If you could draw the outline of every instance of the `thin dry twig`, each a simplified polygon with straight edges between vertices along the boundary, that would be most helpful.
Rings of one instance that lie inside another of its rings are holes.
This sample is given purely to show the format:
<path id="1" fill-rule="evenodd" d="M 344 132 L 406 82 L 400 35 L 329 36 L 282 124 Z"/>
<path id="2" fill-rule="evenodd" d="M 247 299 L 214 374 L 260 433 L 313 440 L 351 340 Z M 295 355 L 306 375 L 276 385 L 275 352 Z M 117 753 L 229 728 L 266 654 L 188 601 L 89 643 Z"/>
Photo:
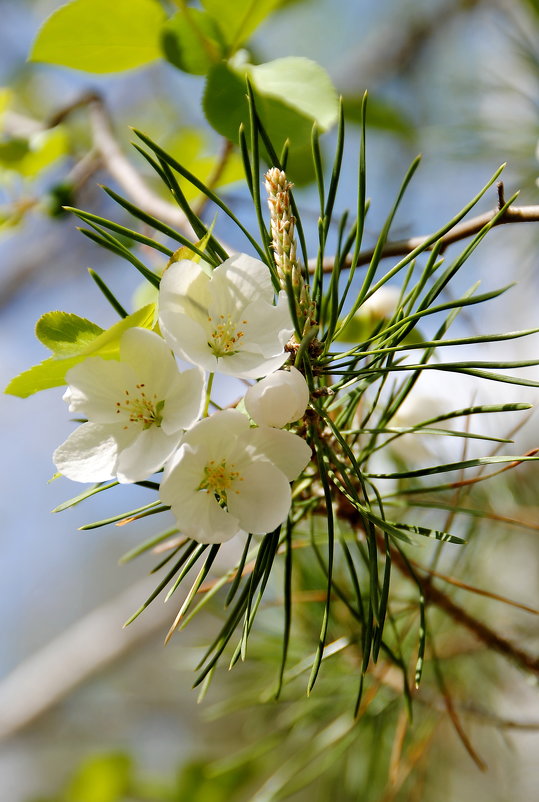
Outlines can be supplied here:
<path id="1" fill-rule="evenodd" d="M 440 238 L 443 248 L 462 240 L 478 234 L 500 212 L 497 208 L 457 225 L 446 234 Z M 529 205 L 525 206 L 510 206 L 502 216 L 497 219 L 492 227 L 515 223 L 539 222 L 539 205 Z M 393 257 L 405 256 L 431 239 L 432 235 L 425 235 L 386 243 L 382 250 L 381 259 Z M 374 248 L 359 252 L 355 266 L 363 266 L 370 263 L 375 252 Z M 332 272 L 334 268 L 334 257 L 326 257 L 323 263 L 324 272 Z M 351 256 L 347 257 L 342 268 L 346 269 L 351 267 Z M 316 260 L 309 260 L 309 271 L 313 272 L 316 266 Z M 433 245 L 427 249 L 431 250 Z"/>
<path id="2" fill-rule="evenodd" d="M 43 123 L 22 115 L 10 113 L 6 115 L 4 126 L 11 134 L 19 134 L 47 130 L 60 124 L 76 111 L 84 108 L 88 109 L 92 142 L 92 152 L 100 158 L 102 164 L 130 199 L 150 214 L 169 224 L 177 227 L 187 236 L 195 236 L 186 217 L 177 205 L 166 201 L 150 189 L 137 170 L 126 157 L 119 146 L 110 114 L 102 96 L 96 90 L 83 93 L 68 104 L 59 109 Z"/>
<path id="3" fill-rule="evenodd" d="M 424 572 L 458 588 L 501 602 L 535 615 L 539 615 L 539 610 L 524 604 L 517 602 L 499 594 L 479 588 L 475 586 L 465 583 L 455 578 L 438 572 L 430 568 L 425 567 L 412 559 L 408 558 L 410 563 L 415 567 Z"/>

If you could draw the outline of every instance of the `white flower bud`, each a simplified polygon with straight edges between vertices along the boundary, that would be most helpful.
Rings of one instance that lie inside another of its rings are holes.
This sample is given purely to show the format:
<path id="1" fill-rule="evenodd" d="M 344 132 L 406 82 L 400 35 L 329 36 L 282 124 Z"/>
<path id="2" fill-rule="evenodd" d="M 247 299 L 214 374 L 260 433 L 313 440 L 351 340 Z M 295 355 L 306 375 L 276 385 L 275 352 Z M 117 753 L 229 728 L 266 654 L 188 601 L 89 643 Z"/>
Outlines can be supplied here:
<path id="1" fill-rule="evenodd" d="M 299 419 L 304 413 L 309 401 L 309 390 L 303 375 L 295 368 L 291 366 L 290 370 L 279 370 L 267 376 L 249 389 L 246 394 L 244 401 L 246 409 L 253 421 L 257 424 L 280 428 Z"/>

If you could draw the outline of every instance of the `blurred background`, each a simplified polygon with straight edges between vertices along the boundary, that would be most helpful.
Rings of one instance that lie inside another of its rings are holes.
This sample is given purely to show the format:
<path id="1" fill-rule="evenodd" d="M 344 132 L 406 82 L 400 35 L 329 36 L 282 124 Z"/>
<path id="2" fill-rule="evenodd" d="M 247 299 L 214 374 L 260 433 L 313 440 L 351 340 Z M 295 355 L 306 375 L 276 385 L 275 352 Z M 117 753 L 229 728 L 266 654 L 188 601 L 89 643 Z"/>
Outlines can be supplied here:
<path id="1" fill-rule="evenodd" d="M 0 783 L 3 799 L 108 802 L 119 800 L 229 800 L 285 798 L 268 783 L 277 769 L 270 743 L 244 761 L 233 758 L 272 730 L 292 733 L 291 751 L 323 730 L 329 695 L 277 711 L 256 704 L 273 680 L 262 649 L 232 674 L 220 670 L 205 701 L 197 707 L 191 671 L 216 626 L 216 612 L 206 614 L 164 648 L 162 640 L 177 610 L 158 601 L 126 631 L 121 625 L 150 593 L 152 559 L 147 557 L 119 566 L 119 557 L 156 531 L 151 517 L 127 526 L 78 531 L 79 526 L 146 504 L 147 490 L 127 486 L 56 515 L 50 511 L 82 489 L 54 475 L 51 453 L 71 429 L 59 388 L 23 400 L 2 394 L 0 424 L 5 457 L 1 505 Z M 325 67 L 346 103 L 348 132 L 338 208 L 354 208 L 358 148 L 357 107 L 365 88 L 370 95 L 367 137 L 369 214 L 365 245 L 373 243 L 410 161 L 419 152 L 424 158 L 392 230 L 392 240 L 432 232 L 459 211 L 503 161 L 506 198 L 520 188 L 519 204 L 539 204 L 537 145 L 539 134 L 539 4 L 533 0 L 303 0 L 284 3 L 255 33 L 248 46 L 260 62 L 287 55 L 305 55 Z M 4 387 L 13 376 L 49 355 L 32 333 L 38 316 L 55 308 L 73 312 L 108 327 L 116 317 L 86 273 L 95 268 L 131 311 L 139 283 L 136 273 L 77 233 L 75 218 L 60 212 L 64 202 L 125 222 L 127 218 L 97 186 L 116 183 L 92 152 L 87 108 L 79 108 L 46 142 L 33 137 L 34 160 L 21 165 L 11 131 L 49 118 L 91 88 L 104 96 L 121 150 L 144 176 L 148 170 L 129 144 L 133 125 L 181 152 L 187 163 L 209 172 L 223 145 L 205 122 L 200 105 L 205 78 L 185 75 L 164 60 L 130 72 L 101 76 L 26 61 L 39 26 L 60 3 L 49 0 L 0 0 L 0 105 L 2 109 L 0 149 L 0 383 Z M 474 742 L 490 770 L 480 772 L 443 718 L 427 729 L 415 764 L 390 787 L 375 782 L 376 759 L 361 769 L 375 737 L 392 749 L 394 729 L 385 731 L 375 713 L 355 756 L 362 799 L 494 800 L 526 802 L 536 798 L 539 707 L 534 685 L 511 665 L 479 656 L 471 654 L 458 669 L 468 693 L 497 713 L 491 721 L 471 722 Z M 465 316 L 471 331 L 500 331 L 538 326 L 538 223 L 496 228 L 468 263 L 458 291 L 481 279 L 483 292 L 514 281 L 519 285 L 498 301 Z M 467 581 L 494 587 L 528 605 L 537 606 L 537 527 L 512 531 L 493 525 L 489 547 L 469 549 Z M 501 605 L 482 608 L 472 603 L 512 639 L 537 650 L 537 629 L 527 613 Z M 521 472 L 519 484 L 498 486 L 499 499 L 537 525 L 537 482 L 532 470 Z M 232 160 L 223 196 L 246 225 L 253 224 L 252 207 Z M 439 378 L 420 385 L 428 405 L 450 395 L 452 408 L 471 403 L 471 387 L 440 385 Z M 317 192 L 308 182 L 298 187 L 297 198 L 310 235 L 316 235 Z M 227 699 L 252 687 L 254 705 L 223 718 L 218 713 Z M 507 358 L 534 358 L 537 337 L 496 348 Z M 518 451 L 539 445 L 539 428 L 532 414 L 516 438 Z M 495 399 L 535 401 L 536 390 L 506 386 Z M 323 784 L 289 793 L 289 799 L 327 799 Z M 232 247 L 246 247 L 221 218 L 218 232 Z M 480 212 L 497 206 L 494 188 L 481 202 Z M 489 397 L 487 387 L 472 390 L 477 403 Z M 324 139 L 328 154 L 336 140 L 331 131 Z M 303 716 L 306 738 L 292 727 Z M 537 380 L 537 368 L 525 374 Z"/>

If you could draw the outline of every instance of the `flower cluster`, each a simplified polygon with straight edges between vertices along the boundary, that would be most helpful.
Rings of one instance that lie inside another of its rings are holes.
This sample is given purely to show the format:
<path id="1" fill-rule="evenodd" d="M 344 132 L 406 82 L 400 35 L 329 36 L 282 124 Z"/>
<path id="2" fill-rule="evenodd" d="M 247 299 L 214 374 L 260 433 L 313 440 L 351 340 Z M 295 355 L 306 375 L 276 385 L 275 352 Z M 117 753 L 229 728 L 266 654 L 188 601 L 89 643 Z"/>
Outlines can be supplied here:
<path id="1" fill-rule="evenodd" d="M 303 416 L 310 397 L 305 379 L 296 368 L 281 369 L 288 356 L 284 347 L 294 331 L 285 292 L 279 293 L 276 304 L 269 269 L 262 262 L 241 253 L 226 260 L 212 271 L 209 266 L 184 259 L 169 266 L 162 279 L 159 300 L 159 334 L 146 329 L 130 328 L 121 337 L 119 359 L 89 357 L 67 372 L 68 388 L 64 396 L 70 410 L 86 419 L 55 452 L 53 458 L 58 470 L 70 479 L 85 482 L 99 482 L 116 478 L 119 482 L 138 482 L 165 468 L 159 496 L 172 509 L 182 533 L 202 543 L 226 541 L 241 530 L 261 535 L 272 531 L 287 518 L 291 503 L 290 482 L 297 478 L 310 459 L 311 449 L 302 438 L 282 428 Z M 248 389 L 243 403 L 255 427 L 244 413 L 232 408 L 207 416 L 209 392 L 203 371 L 218 372 L 244 379 L 262 379 Z M 192 368 L 180 371 L 174 355 L 193 364 Z"/>

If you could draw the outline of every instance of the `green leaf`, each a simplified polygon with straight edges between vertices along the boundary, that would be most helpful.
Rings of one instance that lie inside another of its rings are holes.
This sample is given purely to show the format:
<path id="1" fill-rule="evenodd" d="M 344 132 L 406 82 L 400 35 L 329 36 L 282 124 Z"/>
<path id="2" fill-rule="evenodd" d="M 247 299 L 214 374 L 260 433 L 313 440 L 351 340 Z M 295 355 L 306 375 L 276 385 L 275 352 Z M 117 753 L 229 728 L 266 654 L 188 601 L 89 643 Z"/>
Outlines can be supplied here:
<path id="1" fill-rule="evenodd" d="M 212 152 L 212 146 L 204 132 L 198 129 L 186 127 L 178 130 L 173 136 L 166 139 L 165 145 L 167 152 L 177 159 L 201 181 L 205 184 L 211 184 L 214 189 L 243 180 L 244 176 L 243 165 L 241 159 L 237 153 L 233 152 L 229 154 L 224 168 L 216 181 L 212 180 L 219 162 L 220 157 Z M 187 200 L 192 201 L 200 198 L 201 192 L 186 179 L 180 176 L 179 181 L 180 186 Z"/>
<path id="2" fill-rule="evenodd" d="M 131 783 L 132 771 L 131 758 L 121 753 L 94 756 L 88 759 L 80 766 L 69 784 L 65 796 L 66 802 L 119 802 L 128 794 Z"/>
<path id="3" fill-rule="evenodd" d="M 12 89 L 8 87 L 0 87 L 0 120 L 4 113 L 9 107 L 12 101 L 14 94 Z"/>
<path id="4" fill-rule="evenodd" d="M 58 357 L 78 355 L 104 331 L 101 327 L 86 319 L 73 314 L 59 311 L 55 311 L 44 314 L 37 322 L 35 332 L 38 339 Z"/>
<path id="5" fill-rule="evenodd" d="M 52 357 L 30 368 L 12 379 L 6 388 L 4 392 L 21 398 L 25 398 L 40 391 L 65 384 L 65 376 L 68 370 L 82 360 L 80 356 L 63 359 L 59 359 Z"/>
<path id="6" fill-rule="evenodd" d="M 221 0 L 201 0 L 202 5 L 210 15 L 219 22 L 219 26 L 226 39 L 232 53 L 252 34 L 265 18 L 275 10 L 281 4 L 283 0 L 237 0 L 225 2 Z"/>
<path id="7" fill-rule="evenodd" d="M 16 165 L 26 156 L 29 151 L 29 145 L 27 139 L 16 137 L 4 138 L 0 143 L 0 164 L 9 169 L 16 169 Z"/>
<path id="8" fill-rule="evenodd" d="M 115 72 L 135 68 L 161 57 L 160 44 L 161 27 L 166 18 L 164 12 L 156 0 L 98 0 L 75 0 L 61 7 L 48 18 L 38 33 L 30 55 L 30 60 L 46 62 L 95 73 Z"/>
<path id="9" fill-rule="evenodd" d="M 27 178 L 34 178 L 56 161 L 67 153 L 69 149 L 69 140 L 65 129 L 59 126 L 52 130 L 40 132 L 27 139 L 15 138 L 7 138 L 0 142 L 0 165 L 7 170 L 13 171 Z"/>
<path id="10" fill-rule="evenodd" d="M 250 78 L 255 89 L 261 96 L 276 98 L 317 124 L 323 132 L 336 122 L 338 111 L 338 97 L 330 78 L 324 69 L 314 61 L 300 57 L 286 57 L 256 66 L 247 65 L 247 74 Z"/>
<path id="11" fill-rule="evenodd" d="M 203 104 L 208 121 L 219 133 L 232 141 L 236 141 L 240 124 L 249 129 L 249 111 L 246 95 L 246 78 L 250 79 L 253 89 L 257 112 L 276 150 L 280 150 L 288 138 L 295 149 L 310 143 L 313 124 L 316 123 L 321 131 L 325 131 L 336 121 L 338 113 L 338 101 L 337 94 L 326 71 L 314 62 L 302 57 L 287 57 L 256 66 L 237 60 L 216 65 L 209 72 L 204 95 Z"/>
<path id="12" fill-rule="evenodd" d="M 414 139 L 416 131 L 413 121 L 405 111 L 393 103 L 369 94 L 368 111 L 366 120 L 367 126 L 388 131 L 408 140 Z M 363 95 L 344 96 L 344 110 L 346 119 L 357 123 L 361 122 L 361 107 Z"/>
<path id="13" fill-rule="evenodd" d="M 200 75 L 206 74 L 214 63 L 220 60 L 224 54 L 224 42 L 219 27 L 214 18 L 205 12 L 195 8 L 189 8 L 185 11 L 178 12 L 164 26 L 162 32 L 162 45 L 164 54 L 168 61 L 185 72 Z"/>
<path id="14" fill-rule="evenodd" d="M 155 304 L 150 304 L 123 319 L 94 338 L 90 338 L 91 328 L 86 329 L 86 334 L 80 338 L 80 349 L 77 353 L 67 357 L 54 356 L 29 369 L 12 379 L 6 388 L 5 393 L 24 398 L 40 391 L 65 384 L 66 372 L 88 356 L 97 356 L 107 359 L 117 358 L 119 354 L 119 345 L 121 336 L 128 328 L 136 326 L 146 328 L 152 328 L 154 324 L 155 312 Z M 53 328 L 46 323 L 43 327 L 45 331 L 45 338 L 53 342 Z M 62 349 L 68 348 L 68 341 L 63 341 Z M 86 321 L 90 326 L 94 325 Z M 57 343 L 62 342 L 58 338 Z"/>

